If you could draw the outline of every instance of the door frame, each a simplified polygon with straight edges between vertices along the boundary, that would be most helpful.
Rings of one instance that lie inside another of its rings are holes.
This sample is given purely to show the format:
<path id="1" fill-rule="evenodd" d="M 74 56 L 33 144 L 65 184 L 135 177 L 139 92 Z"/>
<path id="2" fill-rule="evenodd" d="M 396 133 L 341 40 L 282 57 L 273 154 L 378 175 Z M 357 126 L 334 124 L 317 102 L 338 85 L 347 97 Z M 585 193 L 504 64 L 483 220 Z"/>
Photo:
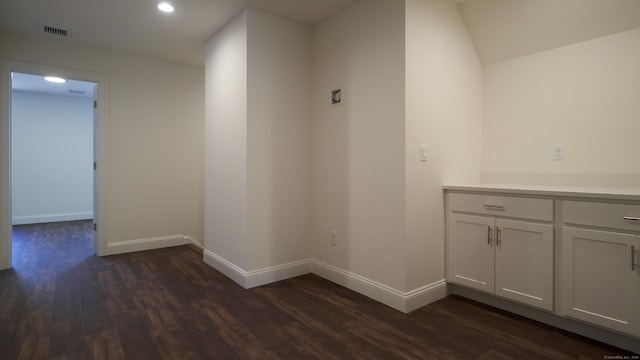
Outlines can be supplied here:
<path id="1" fill-rule="evenodd" d="M 94 160 L 98 166 L 93 175 L 98 183 L 94 182 L 94 223 L 97 224 L 97 229 L 94 233 L 94 245 L 96 253 L 100 256 L 106 254 L 107 202 L 107 152 L 108 87 L 108 79 L 106 75 L 97 73 L 60 67 L 9 60 L 0 59 L 0 270 L 10 268 L 12 264 L 12 196 L 11 181 L 12 177 L 11 132 L 11 96 L 12 88 L 11 73 L 16 72 L 40 75 L 55 75 L 71 79 L 97 83 L 97 126 L 94 126 Z"/>

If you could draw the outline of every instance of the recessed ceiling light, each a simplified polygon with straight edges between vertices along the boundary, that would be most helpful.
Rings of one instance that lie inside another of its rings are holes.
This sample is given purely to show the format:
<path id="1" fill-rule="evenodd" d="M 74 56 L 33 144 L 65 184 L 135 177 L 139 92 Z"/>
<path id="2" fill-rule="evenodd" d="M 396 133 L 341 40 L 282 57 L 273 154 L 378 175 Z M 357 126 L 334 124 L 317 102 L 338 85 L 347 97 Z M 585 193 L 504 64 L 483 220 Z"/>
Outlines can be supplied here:
<path id="1" fill-rule="evenodd" d="M 160 11 L 167 13 L 171 13 L 174 11 L 174 7 L 169 3 L 167 2 L 163 2 L 159 4 L 157 6 Z"/>
<path id="2" fill-rule="evenodd" d="M 57 83 L 65 83 L 66 81 L 65 79 L 58 77 L 51 76 L 48 76 L 44 77 L 45 80 L 50 82 Z"/>

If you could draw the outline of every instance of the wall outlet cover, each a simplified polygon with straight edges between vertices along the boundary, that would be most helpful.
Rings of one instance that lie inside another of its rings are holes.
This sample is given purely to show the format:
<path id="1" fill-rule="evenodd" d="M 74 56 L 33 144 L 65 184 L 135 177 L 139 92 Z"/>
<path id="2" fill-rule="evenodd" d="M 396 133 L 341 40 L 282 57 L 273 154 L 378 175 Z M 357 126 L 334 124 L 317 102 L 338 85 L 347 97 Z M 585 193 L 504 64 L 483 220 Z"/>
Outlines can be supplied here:
<path id="1" fill-rule="evenodd" d="M 553 145 L 552 146 L 552 158 L 555 162 L 556 161 L 564 160 L 564 145 L 562 144 L 555 144 Z"/>

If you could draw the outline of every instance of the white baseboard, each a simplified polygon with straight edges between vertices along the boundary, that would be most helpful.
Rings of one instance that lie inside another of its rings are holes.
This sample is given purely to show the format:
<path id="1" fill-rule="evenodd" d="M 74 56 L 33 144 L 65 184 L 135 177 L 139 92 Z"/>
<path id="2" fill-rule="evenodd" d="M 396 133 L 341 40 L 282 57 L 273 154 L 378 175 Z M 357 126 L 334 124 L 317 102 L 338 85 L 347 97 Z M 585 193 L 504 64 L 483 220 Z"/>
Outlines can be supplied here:
<path id="1" fill-rule="evenodd" d="M 298 261 L 248 272 L 244 270 L 218 255 L 210 251 L 205 249 L 203 256 L 204 262 L 221 272 L 233 280 L 245 289 L 256 287 L 306 274 L 311 273 L 311 259 Z"/>
<path id="2" fill-rule="evenodd" d="M 200 243 L 200 242 L 190 237 L 186 237 L 190 242 L 191 244 L 201 249 L 202 250 L 204 250 L 204 244 Z"/>
<path id="3" fill-rule="evenodd" d="M 179 235 L 174 235 L 159 237 L 113 242 L 106 244 L 106 255 L 110 255 L 155 249 L 190 244 L 191 240 L 180 233 Z"/>
<path id="4" fill-rule="evenodd" d="M 251 288 L 287 279 L 310 273 L 312 265 L 312 260 L 309 259 L 299 261 L 276 266 L 254 271 L 248 272 L 247 277 L 246 288 Z"/>
<path id="5" fill-rule="evenodd" d="M 312 272 L 317 275 L 364 295 L 402 312 L 407 313 L 430 303 L 446 297 L 448 295 L 446 283 L 444 279 L 409 292 L 403 292 L 372 280 L 314 259 Z"/>
<path id="6" fill-rule="evenodd" d="M 12 219 L 12 224 L 17 225 L 34 224 L 41 223 L 56 222 L 67 221 L 86 220 L 93 219 L 93 212 L 80 212 L 76 213 L 72 213 L 52 214 L 41 215 L 19 216 L 14 216 Z"/>
<path id="7" fill-rule="evenodd" d="M 397 310 L 407 313 L 445 297 L 448 295 L 448 288 L 444 279 L 408 292 L 403 292 L 358 275 L 314 259 L 308 259 L 253 271 L 247 271 L 205 248 L 203 255 L 203 261 L 228 277 L 244 288 L 247 289 L 306 274 L 312 273 L 380 302 Z"/>
<path id="8" fill-rule="evenodd" d="M 429 304 L 444 298 L 449 295 L 448 287 L 445 279 L 441 280 L 414 290 L 403 295 L 405 299 L 405 308 L 404 312 L 407 313 L 411 312 Z"/>
<path id="9" fill-rule="evenodd" d="M 241 286 L 246 289 L 246 280 L 247 274 L 244 270 L 223 258 L 212 252 L 206 249 L 205 249 L 203 253 L 203 261 L 210 266 L 219 271 L 234 281 Z"/>

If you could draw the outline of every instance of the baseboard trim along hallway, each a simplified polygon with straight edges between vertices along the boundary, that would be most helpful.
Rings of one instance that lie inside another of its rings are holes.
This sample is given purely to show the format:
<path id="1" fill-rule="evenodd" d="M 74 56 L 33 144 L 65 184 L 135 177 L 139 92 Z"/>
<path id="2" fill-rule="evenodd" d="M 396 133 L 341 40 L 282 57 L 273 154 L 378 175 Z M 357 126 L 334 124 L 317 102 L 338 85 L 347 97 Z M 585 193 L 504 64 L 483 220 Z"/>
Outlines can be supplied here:
<path id="1" fill-rule="evenodd" d="M 407 313 L 433 302 L 448 296 L 446 282 L 444 279 L 436 282 L 408 292 L 403 292 L 354 273 L 339 268 L 314 259 L 312 273 L 359 293 L 369 297 L 386 305 L 402 312 Z"/>
<path id="2" fill-rule="evenodd" d="M 448 296 L 446 281 L 444 279 L 408 292 L 403 292 L 359 275 L 325 263 L 316 259 L 309 259 L 253 271 L 246 271 L 220 256 L 210 251 L 205 249 L 203 256 L 204 262 L 221 272 L 246 289 L 256 287 L 310 273 L 312 273 L 364 295 L 402 312 L 407 313 L 433 302 Z"/>
<path id="3" fill-rule="evenodd" d="M 248 272 L 235 265 L 222 257 L 210 251 L 205 249 L 203 255 L 203 259 L 205 263 L 226 275 L 245 289 L 256 287 L 302 275 L 307 274 L 311 272 L 311 259 L 304 260 L 281 265 Z"/>
<path id="4" fill-rule="evenodd" d="M 106 246 L 106 255 L 111 255 L 148 250 L 191 244 L 192 243 L 192 239 L 181 234 L 177 235 L 173 235 L 158 237 L 139 239 L 115 242 L 108 243 Z"/>

